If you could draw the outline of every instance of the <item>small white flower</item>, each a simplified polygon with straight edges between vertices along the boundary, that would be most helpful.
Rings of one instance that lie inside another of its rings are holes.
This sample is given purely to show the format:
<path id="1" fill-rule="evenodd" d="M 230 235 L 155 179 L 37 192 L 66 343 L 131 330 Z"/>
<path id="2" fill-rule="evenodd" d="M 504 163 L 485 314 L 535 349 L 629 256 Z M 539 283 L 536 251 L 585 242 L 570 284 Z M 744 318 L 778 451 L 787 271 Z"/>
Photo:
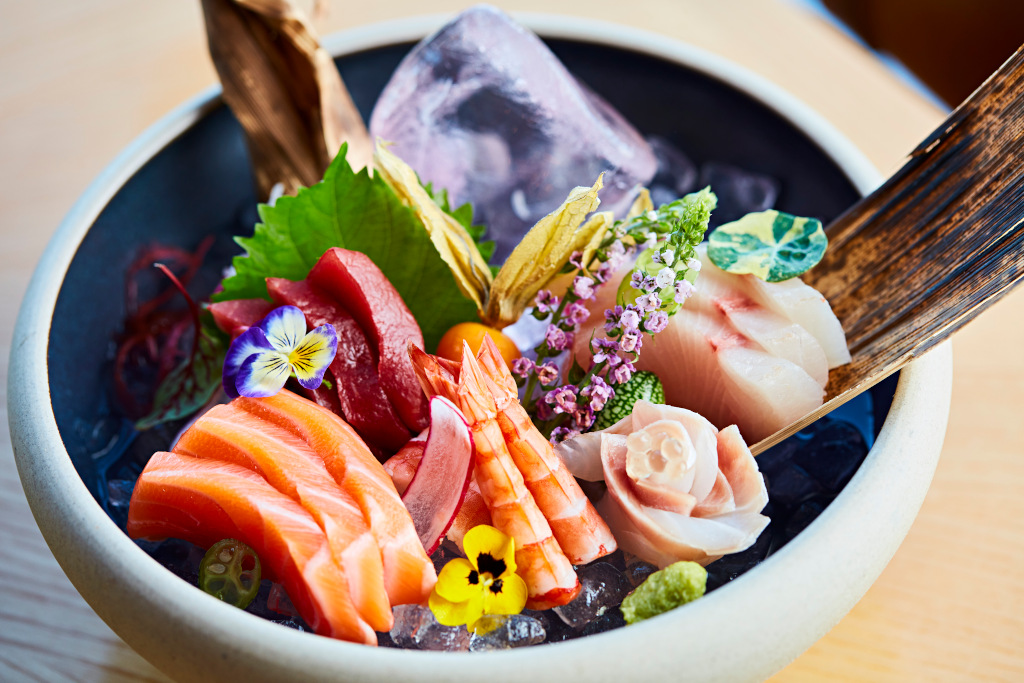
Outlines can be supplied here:
<path id="1" fill-rule="evenodd" d="M 661 252 L 661 259 L 664 264 L 670 266 L 674 263 L 675 256 L 674 252 L 670 249 L 666 249 Z"/>
<path id="2" fill-rule="evenodd" d="M 652 221 L 652 222 L 657 220 L 657 215 L 655 211 L 653 210 L 648 210 L 645 214 L 645 218 L 650 221 Z"/>
<path id="3" fill-rule="evenodd" d="M 675 283 L 675 294 L 674 301 L 678 304 L 682 304 L 694 293 L 695 289 L 693 284 L 686 280 L 682 280 Z"/>
<path id="4" fill-rule="evenodd" d="M 700 271 L 702 266 L 701 261 L 695 258 L 691 258 L 687 260 L 686 266 L 688 270 L 692 270 L 696 272 Z"/>
<path id="5" fill-rule="evenodd" d="M 665 267 L 659 271 L 656 277 L 656 283 L 658 288 L 661 289 L 670 285 L 675 279 L 676 273 L 671 267 Z"/>

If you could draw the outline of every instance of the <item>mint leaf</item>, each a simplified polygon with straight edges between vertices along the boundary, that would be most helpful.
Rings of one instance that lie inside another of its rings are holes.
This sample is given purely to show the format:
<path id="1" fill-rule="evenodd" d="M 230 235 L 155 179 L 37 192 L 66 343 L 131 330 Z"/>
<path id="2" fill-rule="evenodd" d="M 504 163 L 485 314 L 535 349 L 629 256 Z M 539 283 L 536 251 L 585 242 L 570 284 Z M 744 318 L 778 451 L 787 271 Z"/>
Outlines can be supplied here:
<path id="1" fill-rule="evenodd" d="M 259 205 L 260 220 L 251 238 L 235 238 L 247 253 L 232 260 L 236 274 L 223 281 L 223 290 L 213 297 L 217 301 L 250 298 L 268 298 L 265 277 L 275 277 L 301 281 L 328 248 L 339 247 L 364 253 L 375 263 L 396 289 L 420 326 L 428 350 L 434 349 L 444 333 L 457 322 L 477 320 L 476 306 L 460 292 L 450 271 L 435 249 L 425 229 L 413 213 L 379 177 L 370 177 L 365 169 L 356 174 L 344 158 L 348 147 L 344 146 L 326 171 L 323 181 L 309 188 L 301 188 L 295 197 L 281 197 L 274 206 Z"/>
<path id="2" fill-rule="evenodd" d="M 738 274 L 751 274 L 768 282 L 780 282 L 803 274 L 820 261 L 828 244 L 820 220 L 795 216 L 773 210 L 748 214 L 736 221 L 720 226 L 709 238 L 708 257 L 718 267 L 728 272 Z"/>

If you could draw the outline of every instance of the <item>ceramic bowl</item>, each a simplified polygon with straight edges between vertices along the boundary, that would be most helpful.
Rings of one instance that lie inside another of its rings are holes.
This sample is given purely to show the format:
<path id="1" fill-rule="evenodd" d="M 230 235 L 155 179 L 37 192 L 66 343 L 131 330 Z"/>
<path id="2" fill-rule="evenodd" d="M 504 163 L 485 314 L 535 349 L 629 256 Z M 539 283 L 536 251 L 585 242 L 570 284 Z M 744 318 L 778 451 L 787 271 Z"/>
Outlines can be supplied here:
<path id="1" fill-rule="evenodd" d="M 559 644 L 485 654 L 461 654 L 394 650 L 354 645 L 288 629 L 227 606 L 172 575 L 131 541 L 97 503 L 96 457 L 101 457 L 110 345 L 123 316 L 123 272 L 135 249 L 156 239 L 191 248 L 208 232 L 219 236 L 211 258 L 225 265 L 233 247 L 228 236 L 252 228 L 255 201 L 243 137 L 213 88 L 159 121 L 110 165 L 74 207 L 47 248 L 22 305 L 13 342 L 9 377 L 10 425 L 19 472 L 36 519 L 58 562 L 90 605 L 132 648 L 171 676 L 185 680 L 501 681 L 739 680 L 763 678 L 775 672 L 821 637 L 852 607 L 882 571 L 906 533 L 925 495 L 940 451 L 951 392 L 951 352 L 947 344 L 902 371 L 888 416 L 866 460 L 839 496 L 806 530 L 756 568 L 691 605 L 635 626 Z M 780 209 L 830 220 L 879 182 L 879 175 L 858 151 L 825 121 L 774 85 L 726 61 L 670 39 L 609 24 L 546 16 L 523 16 L 524 22 L 547 39 L 569 68 L 618 107 L 642 132 L 671 138 L 698 161 L 713 158 L 780 178 L 784 187 Z M 365 117 L 394 67 L 413 43 L 442 22 L 429 17 L 354 30 L 328 40 L 357 104 Z"/>

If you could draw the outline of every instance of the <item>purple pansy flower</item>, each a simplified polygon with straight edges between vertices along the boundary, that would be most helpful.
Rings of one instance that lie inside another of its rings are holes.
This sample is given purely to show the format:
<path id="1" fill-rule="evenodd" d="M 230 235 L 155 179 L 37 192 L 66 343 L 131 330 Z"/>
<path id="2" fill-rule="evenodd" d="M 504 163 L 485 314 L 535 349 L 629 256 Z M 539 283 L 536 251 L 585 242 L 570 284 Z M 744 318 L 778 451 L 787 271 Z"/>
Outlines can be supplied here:
<path id="1" fill-rule="evenodd" d="M 555 413 L 566 413 L 573 414 L 577 409 L 577 387 L 574 385 L 564 385 L 548 392 L 544 398 L 544 402 L 552 406 Z"/>
<path id="2" fill-rule="evenodd" d="M 623 351 L 631 353 L 638 353 L 642 346 L 642 335 L 639 330 L 629 330 L 624 332 L 620 340 L 620 347 Z"/>
<path id="3" fill-rule="evenodd" d="M 591 377 L 591 383 L 581 391 L 581 395 L 589 397 L 589 406 L 594 411 L 599 411 L 603 409 L 608 401 L 614 396 L 614 389 L 602 378 L 598 376 Z"/>
<path id="4" fill-rule="evenodd" d="M 693 284 L 686 280 L 681 280 L 675 284 L 675 295 L 674 299 L 675 303 L 680 304 L 684 303 L 694 292 L 695 288 Z"/>
<path id="5" fill-rule="evenodd" d="M 615 340 L 604 338 L 596 338 L 591 341 L 591 349 L 593 353 L 592 362 L 598 364 L 603 362 L 614 356 L 619 349 L 619 343 Z"/>
<path id="6" fill-rule="evenodd" d="M 638 329 L 641 321 L 640 311 L 633 305 L 628 305 L 619 318 L 620 325 L 624 331 L 634 331 Z"/>
<path id="7" fill-rule="evenodd" d="M 305 318 L 301 310 L 293 306 L 282 306 L 271 311 L 258 325 L 251 327 L 233 341 L 226 354 L 223 375 L 223 387 L 229 397 L 267 397 L 278 393 L 293 372 L 303 388 L 314 389 L 321 385 L 324 374 L 336 355 L 338 343 L 336 331 L 332 325 L 326 323 L 307 334 Z"/>
<path id="8" fill-rule="evenodd" d="M 631 363 L 627 362 L 623 362 L 608 373 L 608 378 L 611 383 L 618 384 L 623 384 L 629 381 L 635 369 Z"/>

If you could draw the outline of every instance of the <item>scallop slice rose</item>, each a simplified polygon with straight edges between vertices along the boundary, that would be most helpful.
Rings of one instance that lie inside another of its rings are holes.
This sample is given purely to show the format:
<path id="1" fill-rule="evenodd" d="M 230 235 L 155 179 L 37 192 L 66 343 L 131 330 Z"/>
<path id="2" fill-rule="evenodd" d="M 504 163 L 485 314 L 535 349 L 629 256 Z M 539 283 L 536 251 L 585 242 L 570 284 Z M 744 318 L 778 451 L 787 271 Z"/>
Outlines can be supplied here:
<path id="1" fill-rule="evenodd" d="M 707 564 L 727 554 L 739 552 L 751 546 L 770 521 L 760 513 L 768 501 L 764 480 L 736 425 L 720 431 L 699 414 L 680 408 L 637 401 L 630 415 L 606 430 L 577 437 L 558 450 L 572 470 L 588 473 L 592 479 L 599 462 L 608 493 L 596 506 L 622 548 L 662 568 L 682 559 Z"/>

